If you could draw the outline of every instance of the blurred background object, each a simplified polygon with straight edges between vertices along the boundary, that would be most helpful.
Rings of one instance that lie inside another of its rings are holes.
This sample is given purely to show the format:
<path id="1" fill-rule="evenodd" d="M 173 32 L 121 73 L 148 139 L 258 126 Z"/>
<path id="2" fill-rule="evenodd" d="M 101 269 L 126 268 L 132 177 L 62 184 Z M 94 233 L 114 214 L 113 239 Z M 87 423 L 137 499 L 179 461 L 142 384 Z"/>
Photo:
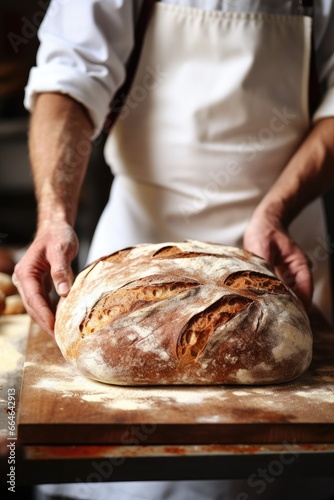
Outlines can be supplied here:
<path id="1" fill-rule="evenodd" d="M 34 230 L 35 218 L 35 203 L 29 167 L 27 148 L 27 135 L 28 115 L 23 106 L 24 89 L 28 76 L 30 67 L 34 64 L 38 43 L 35 29 L 26 32 L 23 25 L 24 20 L 32 19 L 38 2 L 24 2 L 16 0 L 3 0 L 0 5 L 0 243 L 3 255 L 13 248 L 26 245 L 29 241 Z"/>
<path id="2" fill-rule="evenodd" d="M 0 247 L 0 273 L 5 273 L 10 275 L 13 273 L 14 267 L 14 263 L 15 265 L 14 259 L 10 251 L 5 248 Z"/>
<path id="3" fill-rule="evenodd" d="M 0 249 L 16 261 L 20 258 L 32 239 L 36 223 L 36 207 L 28 153 L 27 140 L 29 121 L 29 115 L 23 106 L 24 90 L 29 74 L 30 69 L 35 63 L 38 43 L 37 31 L 49 4 L 49 0 L 1 0 L 0 7 Z M 84 266 L 90 241 L 98 218 L 107 200 L 112 179 L 109 167 L 105 164 L 103 156 L 104 137 L 101 137 L 94 146 L 92 155 L 82 193 L 76 228 L 80 242 L 80 252 L 74 264 L 75 273 Z"/>

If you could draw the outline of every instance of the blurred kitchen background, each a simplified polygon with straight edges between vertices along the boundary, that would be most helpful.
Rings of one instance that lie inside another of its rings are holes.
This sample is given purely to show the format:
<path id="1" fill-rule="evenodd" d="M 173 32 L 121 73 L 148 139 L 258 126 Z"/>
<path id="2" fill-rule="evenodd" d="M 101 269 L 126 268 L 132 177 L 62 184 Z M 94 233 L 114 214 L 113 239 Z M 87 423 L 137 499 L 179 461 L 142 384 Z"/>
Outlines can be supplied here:
<path id="1" fill-rule="evenodd" d="M 36 53 L 38 46 L 37 29 L 42 20 L 48 5 L 49 0 L 1 0 L 0 5 L 0 245 L 15 250 L 17 256 L 25 250 L 34 235 L 36 218 L 35 201 L 27 148 L 27 136 L 29 117 L 23 106 L 24 87 L 27 80 L 30 67 L 35 64 Z M 107 200 L 112 179 L 110 171 L 103 160 L 103 139 L 94 148 L 82 194 L 76 227 L 80 242 L 80 253 L 74 264 L 75 272 L 84 266 L 88 247 L 98 218 Z M 332 237 L 332 245 L 331 257 L 334 261 L 334 190 L 325 197 L 328 218 L 329 232 Z"/>
<path id="2" fill-rule="evenodd" d="M 49 0 L 1 0 L 0 5 L 0 246 L 10 250 L 18 260 L 34 236 L 36 220 L 36 207 L 28 154 L 27 139 L 29 116 L 23 105 L 24 88 L 28 78 L 29 70 L 34 64 L 38 47 L 37 29 L 42 20 L 48 5 Z M 81 197 L 76 230 L 80 241 L 80 251 L 74 265 L 76 271 L 84 266 L 88 248 L 97 220 L 107 200 L 112 179 L 110 171 L 103 158 L 103 142 L 102 135 L 98 146 L 93 146 L 93 151 Z"/>

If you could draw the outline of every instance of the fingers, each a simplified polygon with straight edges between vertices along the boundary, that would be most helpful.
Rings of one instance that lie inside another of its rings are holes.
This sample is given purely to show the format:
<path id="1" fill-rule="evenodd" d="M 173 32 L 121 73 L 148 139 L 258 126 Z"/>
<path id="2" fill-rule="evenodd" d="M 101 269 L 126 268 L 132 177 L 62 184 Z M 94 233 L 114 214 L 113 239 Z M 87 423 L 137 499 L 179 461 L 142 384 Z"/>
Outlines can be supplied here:
<path id="1" fill-rule="evenodd" d="M 12 275 L 13 282 L 17 288 L 21 297 L 26 310 L 29 316 L 40 325 L 43 330 L 53 337 L 54 323 L 55 319 L 48 300 L 46 300 L 44 288 L 39 281 L 32 278 L 22 276 L 20 265 L 16 265 L 13 276 Z"/>
<path id="2" fill-rule="evenodd" d="M 269 224 L 267 220 L 257 220 L 255 225 L 251 223 L 245 234 L 244 243 L 245 248 L 266 260 L 270 265 L 275 274 L 292 290 L 301 301 L 307 311 L 311 307 L 313 292 L 313 281 L 310 262 L 302 250 L 282 227 Z"/>
<path id="3" fill-rule="evenodd" d="M 71 267 L 67 261 L 59 256 L 60 258 L 51 268 L 51 275 L 56 291 L 59 296 L 64 297 L 68 295 L 74 279 Z"/>
<path id="4" fill-rule="evenodd" d="M 313 280 L 311 272 L 308 266 L 306 265 L 300 267 L 295 277 L 296 289 L 296 294 L 300 299 L 304 305 L 305 308 L 308 312 L 310 309 L 312 304 L 313 288 Z"/>
<path id="5" fill-rule="evenodd" d="M 291 262 L 283 266 L 281 265 L 275 268 L 276 273 L 282 280 L 297 296 L 301 301 L 307 311 L 311 308 L 314 285 L 313 284 L 313 278 L 310 266 L 308 260 L 298 247 L 296 248 L 295 254 L 291 254 Z"/>
<path id="6" fill-rule="evenodd" d="M 77 253 L 78 247 L 78 242 L 74 231 L 66 225 L 63 227 L 57 227 L 52 231 L 48 226 L 47 230 L 37 236 L 21 260 L 15 267 L 13 275 L 13 281 L 18 289 L 27 312 L 46 332 L 53 336 L 55 317 L 54 313 L 55 307 L 55 302 L 51 299 L 50 292 L 53 284 L 58 295 L 63 297 L 68 294 L 73 282 L 73 275 L 71 264 Z"/>
<path id="7" fill-rule="evenodd" d="M 62 297 L 67 296 L 73 283 L 74 278 L 72 270 L 71 264 L 77 253 L 78 245 L 77 240 L 73 239 L 70 245 L 65 246 L 61 245 L 57 245 L 49 248 L 47 254 L 47 258 L 51 265 L 50 272 L 57 294 Z"/>

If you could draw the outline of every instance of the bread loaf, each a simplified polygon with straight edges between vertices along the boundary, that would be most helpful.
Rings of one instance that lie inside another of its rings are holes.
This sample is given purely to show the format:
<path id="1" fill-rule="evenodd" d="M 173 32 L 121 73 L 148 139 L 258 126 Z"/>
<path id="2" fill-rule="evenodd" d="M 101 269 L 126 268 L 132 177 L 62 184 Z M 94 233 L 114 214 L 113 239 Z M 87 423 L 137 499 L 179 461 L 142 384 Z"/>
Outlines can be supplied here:
<path id="1" fill-rule="evenodd" d="M 289 381 L 301 375 L 310 365 L 312 353 L 312 334 L 308 317 L 301 303 L 294 293 L 275 276 L 264 260 L 248 252 L 236 248 L 190 240 L 176 243 L 144 244 L 121 250 L 94 262 L 78 275 L 68 296 L 59 300 L 56 314 L 55 339 L 65 359 L 87 377 L 110 384 L 125 385 L 189 384 L 268 384 Z"/>
<path id="2" fill-rule="evenodd" d="M 11 275 L 8 274 L 3 272 L 0 272 L 0 290 L 7 296 L 11 295 L 16 294 L 18 293 L 17 289 L 13 283 L 11 276 Z"/>
<path id="3" fill-rule="evenodd" d="M 10 315 L 23 314 L 26 312 L 21 296 L 18 294 L 12 294 L 14 295 L 7 296 L 5 302 L 5 307 L 2 314 L 5 315 Z"/>

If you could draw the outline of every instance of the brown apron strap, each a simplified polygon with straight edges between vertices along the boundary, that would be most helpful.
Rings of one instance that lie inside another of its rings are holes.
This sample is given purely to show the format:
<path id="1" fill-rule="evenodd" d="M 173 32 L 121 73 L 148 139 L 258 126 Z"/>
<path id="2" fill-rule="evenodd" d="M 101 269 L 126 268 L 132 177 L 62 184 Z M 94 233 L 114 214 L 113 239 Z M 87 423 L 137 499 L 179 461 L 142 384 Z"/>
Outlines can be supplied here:
<path id="1" fill-rule="evenodd" d="M 310 73 L 309 80 L 309 112 L 311 117 L 316 110 L 319 104 L 321 96 L 321 92 L 316 63 L 315 45 L 314 38 L 314 30 L 312 30 L 311 47 Z M 305 10 L 307 14 L 309 13 L 313 18 L 314 4 L 314 0 L 300 0 L 300 3 Z"/>
<path id="2" fill-rule="evenodd" d="M 110 105 L 110 110 L 104 125 L 104 132 L 108 133 L 114 124 L 122 109 L 122 107 L 130 90 L 132 84 L 139 60 L 144 38 L 149 21 L 153 10 L 154 4 L 156 0 L 143 0 L 143 4 L 135 28 L 134 46 L 126 65 L 126 78 L 123 84 L 116 93 Z"/>

